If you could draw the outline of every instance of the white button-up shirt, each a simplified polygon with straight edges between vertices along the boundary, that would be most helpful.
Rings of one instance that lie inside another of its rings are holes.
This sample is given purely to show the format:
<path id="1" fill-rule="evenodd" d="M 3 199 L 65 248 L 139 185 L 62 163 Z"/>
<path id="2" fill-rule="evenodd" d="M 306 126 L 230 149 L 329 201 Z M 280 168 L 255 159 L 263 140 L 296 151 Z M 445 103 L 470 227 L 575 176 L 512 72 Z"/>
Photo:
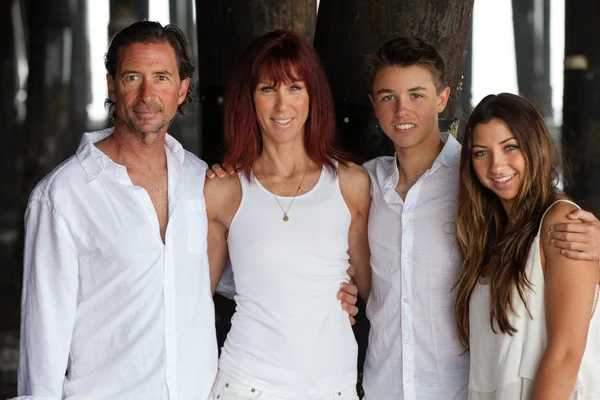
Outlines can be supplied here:
<path id="1" fill-rule="evenodd" d="M 456 215 L 459 174 L 460 145 L 451 135 L 441 134 L 445 145 L 433 164 L 410 189 L 404 201 L 395 190 L 400 175 L 395 157 L 380 157 L 363 164 L 370 176 L 372 184 L 372 201 L 370 210 L 368 235 L 371 252 L 372 287 L 367 306 L 367 315 L 371 324 L 364 374 L 363 385 L 367 400 L 417 400 L 466 399 L 469 370 L 469 360 L 459 344 L 454 317 L 454 295 L 451 291 L 461 262 L 461 256 L 456 237 Z"/>
<path id="2" fill-rule="evenodd" d="M 26 228 L 18 391 L 22 399 L 196 400 L 209 398 L 217 367 L 217 350 L 206 246 L 207 224 L 203 188 L 206 164 L 184 150 L 176 140 L 167 135 L 165 142 L 168 170 L 169 219 L 164 245 L 160 236 L 158 219 L 149 196 L 143 188 L 133 185 L 125 167 L 113 162 L 93 144 L 113 133 L 111 129 L 85 134 L 76 154 L 65 161 L 39 183 L 31 194 L 26 214 Z"/>

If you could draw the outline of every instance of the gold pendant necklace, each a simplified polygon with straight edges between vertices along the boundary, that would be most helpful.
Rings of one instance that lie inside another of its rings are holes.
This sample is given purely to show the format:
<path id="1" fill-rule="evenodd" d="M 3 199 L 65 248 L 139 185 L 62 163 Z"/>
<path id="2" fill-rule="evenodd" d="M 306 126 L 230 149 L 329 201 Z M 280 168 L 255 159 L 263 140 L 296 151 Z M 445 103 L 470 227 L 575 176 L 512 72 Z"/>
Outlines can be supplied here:
<path id="1" fill-rule="evenodd" d="M 307 173 L 307 166 L 306 164 L 304 173 L 299 185 L 294 196 L 293 197 L 291 202 L 286 211 L 279 201 L 277 197 L 273 191 L 269 190 L 272 187 L 269 180 L 267 176 L 264 172 L 262 173 L 268 186 L 269 186 L 268 191 L 272 194 L 283 214 L 283 218 L 282 218 L 284 222 L 288 222 L 289 218 L 288 214 L 293 204 L 301 189 L 302 185 Z"/>

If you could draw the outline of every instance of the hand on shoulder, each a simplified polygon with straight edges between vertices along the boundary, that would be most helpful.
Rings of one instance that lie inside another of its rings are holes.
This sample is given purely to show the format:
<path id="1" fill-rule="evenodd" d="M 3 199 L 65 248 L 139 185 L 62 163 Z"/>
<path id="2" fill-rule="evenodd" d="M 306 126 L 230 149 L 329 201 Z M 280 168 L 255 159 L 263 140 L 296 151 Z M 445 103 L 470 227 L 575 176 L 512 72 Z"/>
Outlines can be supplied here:
<path id="1" fill-rule="evenodd" d="M 551 239 L 550 244 L 555 247 L 561 249 L 561 254 L 572 259 L 581 260 L 600 260 L 600 222 L 591 212 L 580 209 L 576 209 L 568 215 L 568 221 L 555 224 L 551 226 L 548 236 Z"/>

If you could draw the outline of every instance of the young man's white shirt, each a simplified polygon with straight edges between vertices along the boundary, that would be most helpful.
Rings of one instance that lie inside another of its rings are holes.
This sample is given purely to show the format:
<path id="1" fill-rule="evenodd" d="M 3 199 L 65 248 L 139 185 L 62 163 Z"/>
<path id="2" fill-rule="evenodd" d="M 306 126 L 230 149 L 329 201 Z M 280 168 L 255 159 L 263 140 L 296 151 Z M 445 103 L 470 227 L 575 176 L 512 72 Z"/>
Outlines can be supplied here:
<path id="1" fill-rule="evenodd" d="M 203 192 L 206 164 L 182 148 L 178 142 L 167 134 L 165 141 L 168 170 L 169 221 L 163 245 L 154 207 L 146 191 L 132 183 L 125 167 L 113 162 L 93 144 L 112 134 L 112 129 L 85 134 L 76 154 L 65 161 L 39 183 L 31 194 L 26 214 L 26 232 L 18 390 L 21 399 L 39 400 L 78 399 L 167 400 L 208 399 L 217 368 L 217 349 L 206 246 L 207 222 Z"/>
<path id="2" fill-rule="evenodd" d="M 363 164 L 370 176 L 372 184 L 372 200 L 369 217 L 369 241 L 371 253 L 372 287 L 367 306 L 367 316 L 371 323 L 371 328 L 364 371 L 363 386 L 366 400 L 414 400 L 467 399 L 467 388 L 469 373 L 469 360 L 459 344 L 454 317 L 455 294 L 451 291 L 461 262 L 461 256 L 456 237 L 456 214 L 459 177 L 460 143 L 446 133 L 442 133 L 443 149 L 432 165 L 410 189 L 403 200 L 395 190 L 399 177 L 396 157 L 380 157 Z"/>

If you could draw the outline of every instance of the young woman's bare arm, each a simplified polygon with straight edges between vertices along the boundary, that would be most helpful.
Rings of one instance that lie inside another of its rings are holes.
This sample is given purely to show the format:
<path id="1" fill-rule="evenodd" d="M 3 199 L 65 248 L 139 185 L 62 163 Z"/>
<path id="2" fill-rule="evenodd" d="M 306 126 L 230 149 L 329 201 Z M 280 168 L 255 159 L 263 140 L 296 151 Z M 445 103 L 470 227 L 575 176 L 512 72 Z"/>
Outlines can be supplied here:
<path id="1" fill-rule="evenodd" d="M 541 243 L 545 264 L 546 277 L 545 294 L 546 324 L 548 336 L 548 344 L 539 367 L 534 386 L 532 400 L 568 399 L 573 390 L 580 365 L 585 349 L 595 293 L 595 287 L 598 280 L 598 262 L 575 260 L 562 256 L 559 249 L 551 245 L 547 234 L 553 224 L 568 222 L 567 215 L 574 210 L 575 206 L 563 202 L 555 205 L 547 214 L 542 225 Z"/>

